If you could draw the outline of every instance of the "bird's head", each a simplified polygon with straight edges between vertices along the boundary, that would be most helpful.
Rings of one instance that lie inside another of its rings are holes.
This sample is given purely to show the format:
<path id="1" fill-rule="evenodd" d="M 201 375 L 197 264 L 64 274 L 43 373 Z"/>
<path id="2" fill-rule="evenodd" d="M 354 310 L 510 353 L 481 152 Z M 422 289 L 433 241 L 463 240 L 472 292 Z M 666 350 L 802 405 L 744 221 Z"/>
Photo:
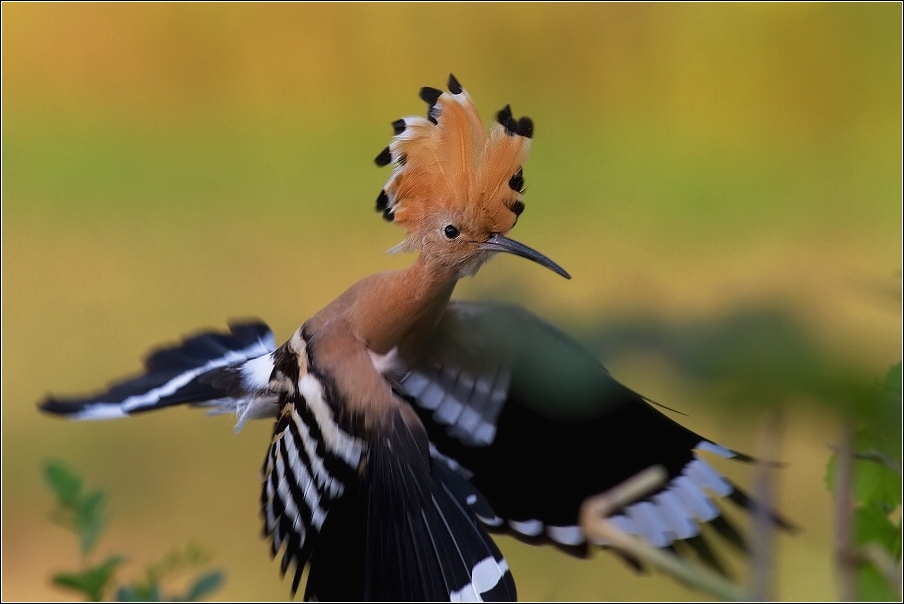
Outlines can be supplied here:
<path id="1" fill-rule="evenodd" d="M 533 260 L 567 278 L 569 274 L 544 255 L 505 236 L 514 226 L 524 207 L 522 199 L 524 191 L 523 166 L 529 152 L 533 130 L 533 122 L 526 117 L 515 120 L 508 105 L 497 114 L 497 121 L 487 132 L 471 99 L 454 77 L 450 74 L 447 93 L 433 88 L 421 88 L 420 96 L 429 106 L 427 118 L 409 117 L 393 122 L 394 140 L 375 159 L 378 166 L 395 163 L 393 172 L 377 200 L 376 208 L 387 220 L 396 222 L 406 230 L 406 239 L 392 251 L 419 251 L 430 263 L 451 269 L 458 277 L 474 274 L 494 252 L 507 252 Z"/>

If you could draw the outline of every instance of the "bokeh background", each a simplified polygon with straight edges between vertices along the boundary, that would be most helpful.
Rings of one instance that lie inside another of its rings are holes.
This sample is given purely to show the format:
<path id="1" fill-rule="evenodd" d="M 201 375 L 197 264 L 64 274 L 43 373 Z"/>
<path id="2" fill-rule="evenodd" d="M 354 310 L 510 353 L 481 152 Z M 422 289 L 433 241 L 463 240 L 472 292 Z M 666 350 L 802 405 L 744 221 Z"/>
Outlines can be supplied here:
<path id="1" fill-rule="evenodd" d="M 450 71 L 465 85 L 487 120 L 506 103 L 537 124 L 532 155 L 526 167 L 527 208 L 512 236 L 548 254 L 574 275 L 570 282 L 517 258 L 499 258 L 458 288 L 458 297 L 514 299 L 585 339 L 623 324 L 677 326 L 705 324 L 768 307 L 792 318 L 825 349 L 879 377 L 901 355 L 901 8 L 900 4 L 608 5 L 413 5 L 3 4 L 2 13 L 2 599 L 64 599 L 71 595 L 49 585 L 50 573 L 78 565 L 76 541 L 46 518 L 52 503 L 40 475 L 46 459 L 64 459 L 109 493 L 112 519 L 98 554 L 125 553 L 124 579 L 188 541 L 204 545 L 228 576 L 222 599 L 285 599 L 289 592 L 259 535 L 258 478 L 271 427 L 264 421 L 233 436 L 231 419 L 182 409 L 109 423 L 72 424 L 38 414 L 34 405 L 48 393 L 82 393 L 139 370 L 141 355 L 151 346 L 236 317 L 260 316 L 281 339 L 360 277 L 411 261 L 384 254 L 401 236 L 372 210 L 387 173 L 371 161 L 390 138 L 392 119 L 426 111 L 416 92 L 422 86 L 443 87 Z M 778 541 L 778 597 L 787 600 L 833 599 L 831 500 L 822 479 L 838 422 L 826 409 L 804 401 L 784 411 L 777 506 L 804 531 Z M 605 551 L 584 562 L 502 538 L 499 543 L 513 568 L 522 599 L 706 599 L 660 575 L 638 576 Z M 689 414 L 679 421 L 732 448 L 755 452 L 757 415 L 724 411 L 658 355 L 621 346 L 600 354 L 616 377 L 654 399 Z M 737 482 L 750 484 L 750 468 L 719 464 Z"/>

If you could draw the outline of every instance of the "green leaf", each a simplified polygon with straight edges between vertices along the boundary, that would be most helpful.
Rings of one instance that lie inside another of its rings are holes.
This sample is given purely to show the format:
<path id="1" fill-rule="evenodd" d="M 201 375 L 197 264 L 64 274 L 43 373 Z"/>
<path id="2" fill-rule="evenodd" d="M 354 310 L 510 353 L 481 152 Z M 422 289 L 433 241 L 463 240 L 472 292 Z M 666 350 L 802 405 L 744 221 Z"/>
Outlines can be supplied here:
<path id="1" fill-rule="evenodd" d="M 74 507 L 81 493 L 82 487 L 82 479 L 66 466 L 63 462 L 57 461 L 49 461 L 45 468 L 45 479 L 49 486 L 56 496 L 60 505 L 64 507 L 70 508 Z"/>
<path id="2" fill-rule="evenodd" d="M 886 514 L 902 503 L 902 480 L 899 466 L 897 472 L 893 469 L 896 461 L 900 465 L 902 404 L 901 391 L 902 363 L 897 363 L 888 370 L 883 381 L 877 384 L 867 402 L 858 408 L 857 425 L 854 448 L 862 457 L 854 460 L 853 477 L 853 492 L 856 505 L 878 505 Z M 825 479 L 828 490 L 834 492 L 837 464 L 837 455 L 832 455 L 827 465 Z"/>
<path id="3" fill-rule="evenodd" d="M 200 547 L 194 544 L 190 543 L 182 550 L 174 550 L 170 552 L 158 562 L 150 566 L 146 570 L 146 575 L 148 584 L 161 582 L 165 578 L 194 567 L 200 566 L 208 562 L 211 558 L 210 554 Z"/>
<path id="4" fill-rule="evenodd" d="M 881 452 L 882 456 L 897 463 L 900 468 L 901 460 L 901 432 L 902 413 L 901 364 L 899 363 L 890 368 L 882 381 L 877 383 L 872 397 L 859 411 L 856 438 L 856 450 L 864 452 Z"/>
<path id="5" fill-rule="evenodd" d="M 120 602 L 140 602 L 146 600 L 139 594 L 139 590 L 134 586 L 130 585 L 126 585 L 119 588 L 116 595 L 116 600 Z"/>
<path id="6" fill-rule="evenodd" d="M 104 491 L 96 491 L 79 499 L 76 506 L 75 515 L 75 525 L 79 535 L 81 548 L 84 553 L 89 553 L 96 544 L 106 523 L 105 512 L 105 501 L 106 497 Z"/>
<path id="7" fill-rule="evenodd" d="M 837 462 L 838 464 L 837 454 L 832 454 L 827 463 L 824 479 L 827 489 L 834 497 L 836 494 Z"/>
<path id="8" fill-rule="evenodd" d="M 890 367 L 886 375 L 882 385 L 884 389 L 900 398 L 902 394 L 902 377 L 904 377 L 904 368 L 902 368 L 902 362 L 898 362 L 898 363 Z"/>
<path id="9" fill-rule="evenodd" d="M 872 564 L 865 564 L 858 569 L 856 576 L 856 588 L 859 601 L 900 601 L 886 580 L 878 570 Z"/>
<path id="10" fill-rule="evenodd" d="M 854 463 L 853 474 L 853 489 L 855 505 L 877 505 L 886 513 L 890 513 L 896 506 L 901 504 L 902 484 L 901 476 L 892 470 L 873 460 L 856 459 Z M 830 492 L 835 493 L 838 461 L 837 455 L 833 454 L 827 463 L 824 480 L 827 488 Z"/>
<path id="11" fill-rule="evenodd" d="M 856 460 L 854 468 L 854 482 L 853 487 L 855 500 L 858 505 L 878 505 L 888 513 L 902 501 L 901 497 L 902 481 L 901 475 L 879 463 L 871 460 Z"/>
<path id="12" fill-rule="evenodd" d="M 901 548 L 901 529 L 890 521 L 888 514 L 874 504 L 856 509 L 854 513 L 854 522 L 855 540 L 858 545 L 863 545 L 870 542 L 880 543 L 894 558 Z"/>
<path id="13" fill-rule="evenodd" d="M 105 494 L 100 490 L 85 494 L 81 478 L 63 463 L 58 461 L 52 461 L 45 466 L 45 479 L 57 498 L 57 508 L 51 512 L 51 518 L 64 527 L 77 533 L 82 552 L 87 554 L 94 548 L 106 524 L 105 513 Z"/>
<path id="14" fill-rule="evenodd" d="M 79 573 L 59 573 L 53 576 L 53 583 L 59 586 L 78 591 L 84 594 L 86 598 L 92 601 L 101 601 L 106 587 L 113 575 L 117 566 L 123 562 L 123 558 L 119 556 L 112 556 L 103 562 Z"/>
<path id="15" fill-rule="evenodd" d="M 881 450 L 900 464 L 902 460 L 901 456 L 902 446 L 902 363 L 899 362 L 888 370 L 884 380 L 880 385 L 876 403 L 876 410 L 873 424 L 875 436 L 871 447 Z"/>
<path id="16" fill-rule="evenodd" d="M 121 587 L 117 592 L 117 600 L 121 602 L 157 602 L 161 601 L 159 588 L 157 584 L 153 583 L 147 585 L 137 584 L 129 585 Z"/>
<path id="17" fill-rule="evenodd" d="M 174 598 L 174 601 L 197 601 L 218 589 L 224 583 L 224 577 L 222 573 L 218 571 L 214 571 L 200 577 L 196 580 L 183 597 Z"/>

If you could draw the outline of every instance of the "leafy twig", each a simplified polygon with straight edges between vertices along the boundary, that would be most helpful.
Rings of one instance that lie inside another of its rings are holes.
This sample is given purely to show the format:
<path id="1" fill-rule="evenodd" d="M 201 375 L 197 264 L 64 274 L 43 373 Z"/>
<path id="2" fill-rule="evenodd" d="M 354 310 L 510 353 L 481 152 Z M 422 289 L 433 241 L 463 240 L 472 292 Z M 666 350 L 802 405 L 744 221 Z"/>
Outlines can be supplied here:
<path id="1" fill-rule="evenodd" d="M 111 586 L 114 574 L 125 558 L 114 555 L 93 566 L 89 565 L 89 556 L 100 536 L 106 523 L 104 492 L 99 490 L 88 493 L 83 492 L 83 484 L 81 478 L 61 462 L 53 461 L 45 466 L 45 479 L 56 496 L 56 507 L 51 514 L 51 518 L 78 537 L 82 553 L 82 570 L 75 572 L 64 572 L 55 574 L 52 579 L 55 585 L 79 592 L 90 601 L 100 601 Z M 198 547 L 190 545 L 182 552 L 177 551 L 170 554 L 159 563 L 147 568 L 145 581 L 123 586 L 116 591 L 116 598 L 121 601 L 158 601 L 170 599 L 174 601 L 196 601 L 208 595 L 220 587 L 224 580 L 223 574 L 215 570 L 202 575 L 193 581 L 185 593 L 167 597 L 161 590 L 160 584 L 165 576 L 206 563 L 209 559 L 208 555 Z"/>
<path id="2" fill-rule="evenodd" d="M 81 478 L 61 462 L 53 461 L 48 463 L 45 469 L 45 479 L 57 498 L 57 506 L 51 516 L 54 521 L 77 534 L 83 555 L 87 556 L 94 548 L 106 524 L 105 510 L 106 498 L 104 491 L 98 490 L 85 493 Z"/>

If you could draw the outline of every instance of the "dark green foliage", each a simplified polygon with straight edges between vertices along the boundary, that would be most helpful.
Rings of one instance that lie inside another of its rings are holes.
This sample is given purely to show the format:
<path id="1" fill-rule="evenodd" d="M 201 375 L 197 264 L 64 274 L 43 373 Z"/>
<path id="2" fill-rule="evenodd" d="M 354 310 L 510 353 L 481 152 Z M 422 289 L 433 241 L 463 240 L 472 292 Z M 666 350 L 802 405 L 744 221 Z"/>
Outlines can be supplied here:
<path id="1" fill-rule="evenodd" d="M 149 583 L 136 583 L 120 587 L 116 594 L 116 599 L 121 602 L 135 602 L 150 601 L 154 602 L 167 601 L 198 601 L 216 591 L 222 584 L 224 580 L 223 574 L 217 571 L 212 571 L 197 577 L 183 594 L 176 594 L 165 598 L 161 592 L 159 584 L 155 582 Z"/>
<path id="2" fill-rule="evenodd" d="M 56 522 L 76 533 L 83 554 L 88 555 L 94 547 L 106 523 L 105 510 L 105 495 L 102 490 L 84 493 L 81 479 L 63 464 L 59 462 L 49 462 L 45 469 L 45 479 L 57 498 L 57 506 L 52 517 Z"/>
<path id="3" fill-rule="evenodd" d="M 97 564 L 89 564 L 89 557 L 100 537 L 106 524 L 105 506 L 106 494 L 100 490 L 85 492 L 81 478 L 62 462 L 52 461 L 45 468 L 45 479 L 56 497 L 56 506 L 51 515 L 52 520 L 76 534 L 82 551 L 82 567 L 81 571 L 56 573 L 52 578 L 53 584 L 78 592 L 89 601 L 101 601 L 113 588 L 114 573 L 125 560 L 122 556 L 114 555 Z M 218 590 L 224 580 L 223 574 L 217 571 L 210 571 L 194 579 L 183 594 L 164 595 L 161 585 L 163 581 L 178 573 L 193 569 L 209 562 L 209 555 L 198 547 L 190 545 L 183 551 L 175 551 L 145 570 L 145 580 L 121 586 L 115 592 L 117 600 L 126 602 L 143 601 L 197 601 Z"/>
<path id="4" fill-rule="evenodd" d="M 112 556 L 103 562 L 77 573 L 58 573 L 53 576 L 53 584 L 80 592 L 90 601 L 102 601 L 104 592 L 116 569 L 124 560 L 119 556 Z"/>
<path id="5" fill-rule="evenodd" d="M 843 410 L 870 406 L 874 394 L 868 376 L 848 359 L 829 354 L 798 320 L 780 309 L 765 308 L 740 312 L 717 320 L 709 319 L 681 324 L 668 324 L 650 317 L 595 330 L 584 340 L 601 354 L 614 356 L 629 350 L 651 350 L 666 359 L 690 381 L 708 389 L 720 407 L 748 411 L 781 405 L 791 399 L 802 398 Z"/>
<path id="6" fill-rule="evenodd" d="M 120 587 L 116 597 L 120 601 L 196 601 L 208 595 L 220 587 L 224 580 L 222 573 L 215 571 L 206 573 L 195 579 L 184 593 L 165 596 L 161 591 L 161 584 L 168 578 L 191 570 L 207 563 L 210 559 L 209 554 L 199 547 L 189 544 L 184 550 L 171 552 L 157 563 L 148 567 L 145 572 L 145 580 Z"/>
<path id="7" fill-rule="evenodd" d="M 224 580 L 224 576 L 218 572 L 210 572 L 197 579 L 183 596 L 175 598 L 175 600 L 186 601 L 197 601 L 218 589 L 222 584 Z"/>
<path id="8" fill-rule="evenodd" d="M 902 363 L 889 368 L 884 380 L 877 385 L 874 395 L 862 405 L 852 410 L 853 420 L 857 428 L 854 434 L 854 457 L 852 491 L 854 504 L 853 527 L 854 548 L 860 551 L 866 546 L 879 546 L 896 565 L 900 566 L 902 551 L 902 526 L 900 508 L 902 500 L 901 447 Z M 882 575 L 873 562 L 860 555 L 856 572 L 856 586 L 858 599 L 866 601 L 894 601 L 900 599 L 888 579 Z M 827 466 L 826 480 L 829 490 L 836 491 L 837 455 L 833 455 Z"/>
<path id="9" fill-rule="evenodd" d="M 854 515 L 855 541 L 860 544 L 875 542 L 881 544 L 896 560 L 900 560 L 902 539 L 900 520 L 894 524 L 889 518 L 889 514 L 884 512 L 877 505 L 860 507 L 856 510 Z"/>

